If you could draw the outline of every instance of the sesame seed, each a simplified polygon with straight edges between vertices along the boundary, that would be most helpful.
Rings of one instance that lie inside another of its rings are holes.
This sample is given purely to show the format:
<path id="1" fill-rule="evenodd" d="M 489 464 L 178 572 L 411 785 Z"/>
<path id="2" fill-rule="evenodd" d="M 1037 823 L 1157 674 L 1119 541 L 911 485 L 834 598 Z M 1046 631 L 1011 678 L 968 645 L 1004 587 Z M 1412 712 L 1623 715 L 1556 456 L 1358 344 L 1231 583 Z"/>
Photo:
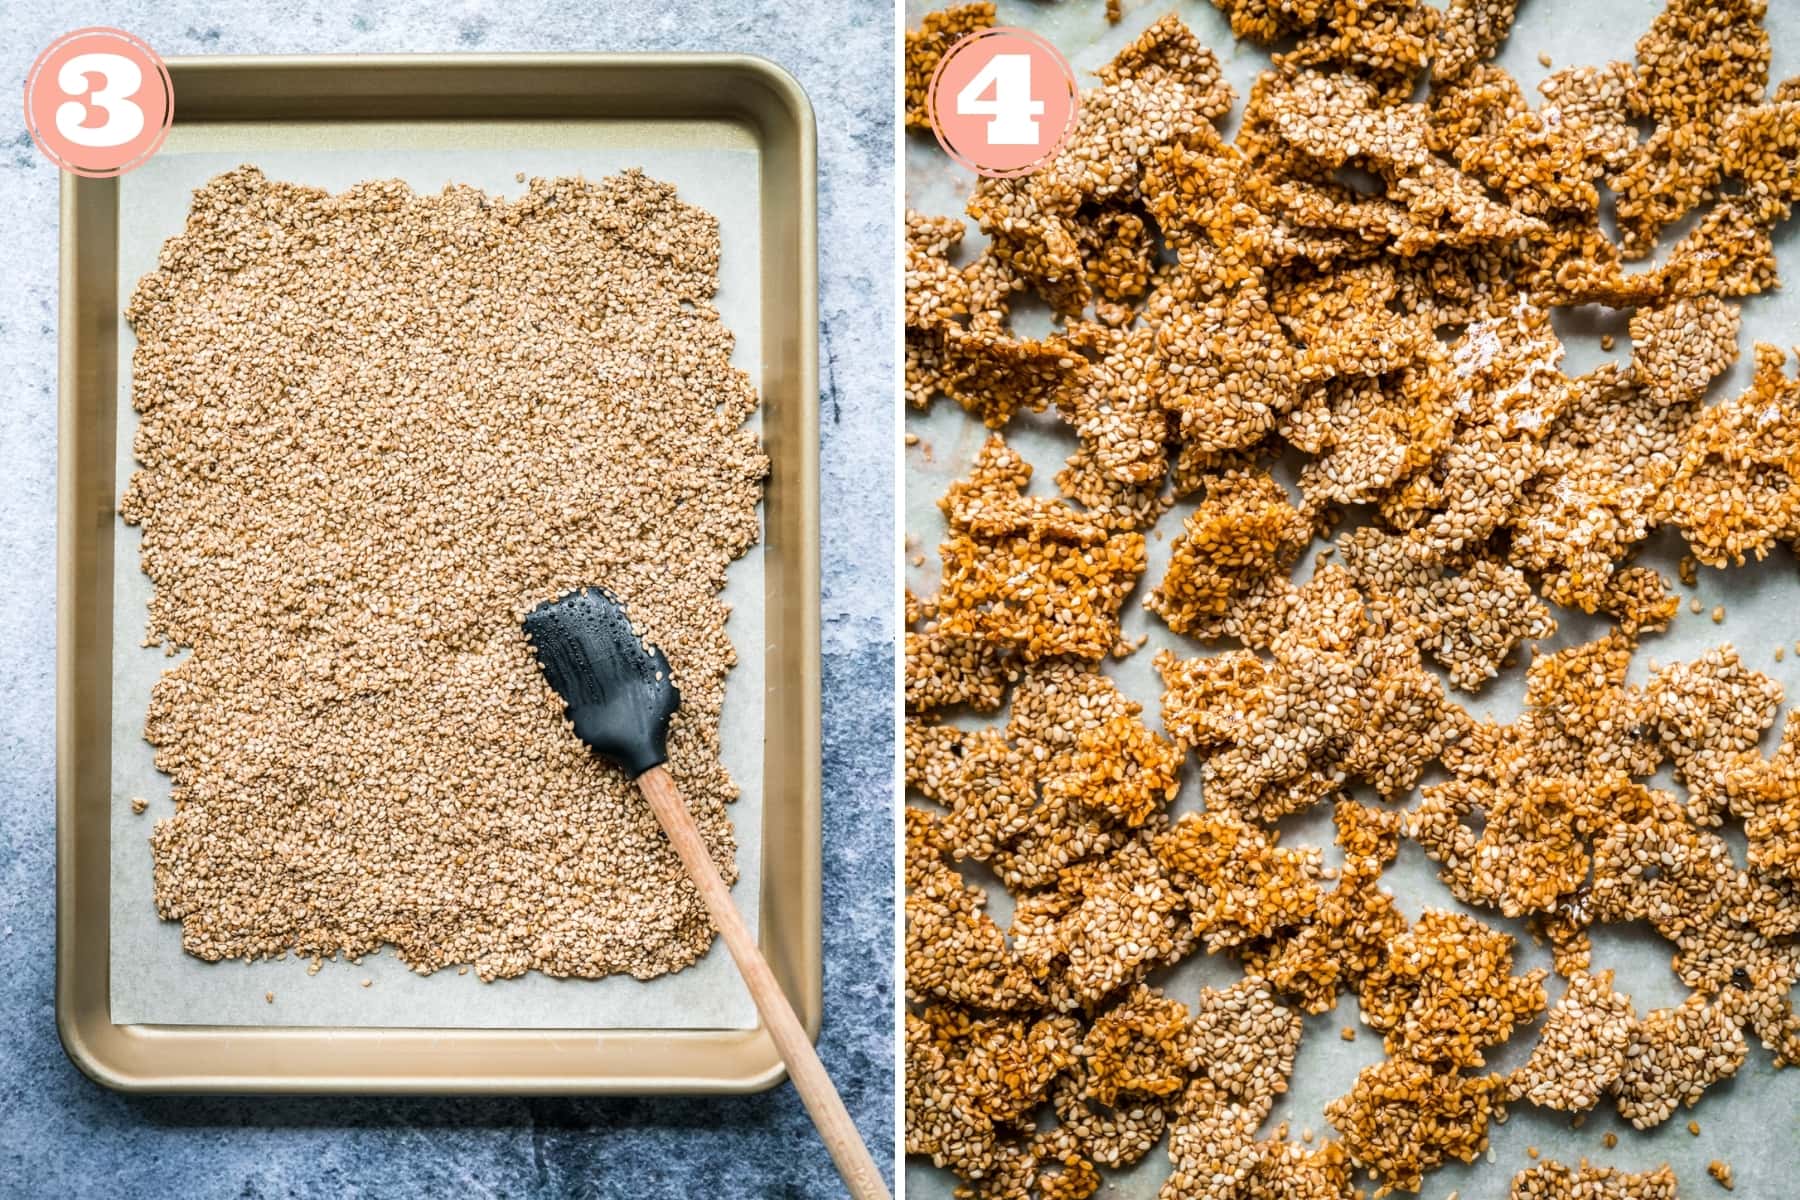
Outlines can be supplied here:
<path id="1" fill-rule="evenodd" d="M 519 620 L 538 603 L 587 583 L 610 586 L 672 663 L 683 697 L 670 737 L 670 767 L 729 881 L 733 841 L 725 807 L 736 793 L 715 745 L 726 673 L 735 656 L 718 596 L 728 564 L 754 542 L 766 459 L 746 423 L 758 401 L 746 377 L 729 365 L 733 339 L 712 307 L 721 250 L 717 220 L 637 170 L 602 180 L 536 179 L 514 200 L 457 185 L 427 196 L 394 179 L 365 182 L 335 196 L 238 167 L 196 191 L 188 222 L 130 298 L 138 463 L 119 510 L 142 529 L 150 642 L 193 650 L 155 689 L 144 729 L 172 783 L 174 811 L 150 836 L 158 910 L 181 918 L 183 948 L 202 958 L 356 960 L 388 944 L 419 973 L 464 963 L 488 980 L 536 969 L 560 976 L 657 975 L 694 963 L 713 939 L 705 908 L 630 780 L 586 750 L 539 671 Z"/>

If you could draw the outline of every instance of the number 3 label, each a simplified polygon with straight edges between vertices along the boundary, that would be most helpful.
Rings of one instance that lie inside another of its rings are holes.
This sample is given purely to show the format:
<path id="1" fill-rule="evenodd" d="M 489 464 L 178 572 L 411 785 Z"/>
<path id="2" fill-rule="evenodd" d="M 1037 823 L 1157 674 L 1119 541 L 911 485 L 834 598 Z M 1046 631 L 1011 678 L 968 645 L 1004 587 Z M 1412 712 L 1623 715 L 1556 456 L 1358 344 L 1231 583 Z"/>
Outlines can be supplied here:
<path id="1" fill-rule="evenodd" d="M 953 159 L 982 175 L 1003 178 L 1026 174 L 1054 155 L 1077 118 L 1079 94 L 1074 75 L 1066 60 L 1044 38 L 1025 30 L 998 28 L 976 32 L 954 44 L 942 57 L 930 82 L 927 99 L 931 124 L 941 146 Z"/>
<path id="2" fill-rule="evenodd" d="M 39 149 L 62 169 L 84 176 L 103 178 L 119 175 L 142 163 L 161 146 L 173 119 L 173 87 L 165 64 L 142 40 L 115 28 L 89 28 L 64 35 L 39 56 L 28 74 L 25 97 L 25 123 Z"/>
<path id="3" fill-rule="evenodd" d="M 63 63 L 57 73 L 57 84 L 65 95 L 79 98 L 59 106 L 54 113 L 57 132 L 77 146 L 94 148 L 122 146 L 141 134 L 145 124 L 144 109 L 131 101 L 143 84 L 143 72 L 137 63 L 119 53 L 81 53 Z M 80 100 L 85 97 L 106 116 L 102 124 L 90 128 L 85 123 L 92 109 Z M 88 78 L 92 74 L 102 80 L 101 87 L 90 91 Z"/>

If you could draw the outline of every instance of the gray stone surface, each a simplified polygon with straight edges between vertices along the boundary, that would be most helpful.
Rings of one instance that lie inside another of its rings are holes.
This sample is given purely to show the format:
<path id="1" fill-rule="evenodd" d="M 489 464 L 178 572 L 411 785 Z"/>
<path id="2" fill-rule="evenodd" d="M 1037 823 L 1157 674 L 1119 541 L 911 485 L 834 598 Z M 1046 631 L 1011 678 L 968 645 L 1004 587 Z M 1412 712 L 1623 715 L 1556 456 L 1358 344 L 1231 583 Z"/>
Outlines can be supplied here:
<path id="1" fill-rule="evenodd" d="M 77 1197 L 608 1196 L 809 1197 L 841 1194 L 791 1088 L 749 1097 L 608 1100 L 125 1098 L 84 1079 L 62 1054 L 53 1025 L 53 674 L 57 173 L 32 147 L 15 107 L 0 123 L 0 221 L 6 301 L 0 308 L 0 713 L 0 1013 L 0 1197 Z M 667 0 L 648 3 L 350 0 L 340 3 L 119 0 L 98 11 L 45 0 L 7 0 L 0 40 L 0 77 L 16 101 L 28 63 L 58 33 L 99 21 L 137 32 L 162 54 L 561 50 L 739 50 L 779 61 L 808 89 L 819 120 L 823 344 L 821 391 L 824 600 L 825 1020 L 820 1047 L 863 1131 L 885 1166 L 892 1143 L 892 652 L 891 629 L 893 138 L 891 123 L 893 20 L 888 5 L 858 5 L 836 18 L 812 6 Z"/>

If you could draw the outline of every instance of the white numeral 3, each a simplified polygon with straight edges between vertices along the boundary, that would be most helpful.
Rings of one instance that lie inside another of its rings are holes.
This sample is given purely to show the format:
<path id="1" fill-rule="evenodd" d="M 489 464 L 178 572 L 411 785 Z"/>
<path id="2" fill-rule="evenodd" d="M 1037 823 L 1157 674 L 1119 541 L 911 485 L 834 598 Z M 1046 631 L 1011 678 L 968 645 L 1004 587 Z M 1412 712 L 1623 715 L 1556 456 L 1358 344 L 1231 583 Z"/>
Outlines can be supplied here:
<path id="1" fill-rule="evenodd" d="M 141 107 L 131 100 L 143 83 L 142 72 L 136 63 L 120 55 L 104 53 L 84 53 L 71 58 L 57 72 L 57 85 L 64 94 L 76 98 L 57 106 L 54 119 L 58 133 L 76 145 L 93 148 L 122 146 L 141 134 L 145 124 L 145 115 Z M 82 125 L 91 108 L 79 98 L 84 97 L 107 116 L 103 124 L 92 127 Z M 103 85 L 90 93 L 87 77 L 91 74 L 100 75 Z"/>

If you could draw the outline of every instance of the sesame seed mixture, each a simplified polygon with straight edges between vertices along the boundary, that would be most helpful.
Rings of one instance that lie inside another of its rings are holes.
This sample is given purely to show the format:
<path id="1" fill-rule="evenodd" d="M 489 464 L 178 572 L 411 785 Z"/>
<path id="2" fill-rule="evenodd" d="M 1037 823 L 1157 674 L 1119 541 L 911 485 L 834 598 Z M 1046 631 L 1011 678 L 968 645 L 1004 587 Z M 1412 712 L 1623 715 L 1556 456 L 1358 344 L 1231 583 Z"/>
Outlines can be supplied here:
<path id="1" fill-rule="evenodd" d="M 992 0 L 974 0 L 972 2 L 953 6 L 927 15 L 918 30 L 907 30 L 905 39 L 905 123 L 909 128 L 929 129 L 928 94 L 930 81 L 945 52 L 965 35 L 993 26 L 995 10 Z"/>
<path id="2" fill-rule="evenodd" d="M 1327 1200 L 1419 1190 L 1442 1164 L 1496 1162 L 1488 1132 L 1525 1105 L 1577 1128 L 1603 1104 L 1639 1130 L 1660 1125 L 1751 1061 L 1800 1066 L 1800 713 L 1768 757 L 1783 690 L 1722 639 L 1696 658 L 1629 674 L 1641 645 L 1682 617 L 1678 584 L 1800 544 L 1800 377 L 1777 346 L 1756 345 L 1754 382 L 1739 396 L 1714 394 L 1739 357 L 1739 301 L 1777 286 L 1773 233 L 1800 197 L 1800 78 L 1772 88 L 1762 0 L 1669 0 L 1624 62 L 1552 67 L 1532 98 L 1493 58 L 1511 32 L 1516 0 L 1216 0 L 1236 36 L 1278 51 L 1244 98 L 1225 83 L 1217 54 L 1169 14 L 1099 68 L 1064 146 L 1034 174 L 977 182 L 965 208 L 986 243 L 971 254 L 962 218 L 907 214 L 906 395 L 918 410 L 951 400 L 988 432 L 968 474 L 940 502 L 949 530 L 935 593 L 906 592 L 906 1147 L 956 1175 L 968 1200 L 1082 1199 L 1160 1146 L 1169 1160 L 1164 1200 Z M 1349 994 L 1383 1052 L 1297 1141 L 1270 1116 L 1293 1071 L 1305 1014 L 1325 1014 Z M 1544 1157 L 1511 1179 L 1512 1200 L 1673 1200 L 1676 1176 Z M 1618 988 L 1589 931 L 1637 922 L 1666 942 L 1685 1000 L 1644 1009 Z M 1102 672 L 1131 601 L 1149 610 L 1183 649 L 1160 651 L 1161 729 Z M 1577 376 L 1565 372 L 1562 309 L 1619 309 L 1630 352 Z M 908 45 L 909 97 L 958 28 L 1008 23 L 984 4 L 933 17 Z M 1381 883 L 1405 844 L 1424 854 L 1464 911 L 1408 903 Z M 1074 446 L 1050 496 L 1034 495 L 1016 431 L 1052 425 Z M 1166 970 L 1201 955 L 1235 964 L 1238 982 L 1177 995 Z M 1277 824 L 1322 804 L 1333 815 L 1339 866 Z M 1502 676 L 1524 681 L 1524 711 L 1503 722 L 1462 707 Z M 1636 559 L 1658 530 L 1686 544 L 1675 579 Z M 1549 947 L 1553 970 L 1519 968 L 1503 918 Z M 1574 612 L 1597 634 L 1539 652 Z M 1190 760 L 1200 780 L 1200 811 L 1174 808 Z M 1161 579 L 1150 575 L 1146 535 L 1171 543 Z"/>
<path id="3" fill-rule="evenodd" d="M 420 974 L 464 963 L 485 980 L 522 974 L 655 976 L 694 963 L 713 938 L 700 898 L 631 783 L 572 737 L 519 625 L 527 610 L 576 586 L 605 582 L 670 659 L 684 698 L 670 737 L 670 765 L 727 880 L 736 874 L 727 804 L 737 793 L 719 758 L 718 719 L 733 653 L 721 596 L 727 565 L 755 542 L 765 458 L 748 421 L 758 402 L 746 376 L 728 363 L 733 341 L 712 305 L 720 251 L 717 221 L 636 170 L 600 181 L 535 179 L 511 201 L 458 185 L 428 197 L 394 180 L 363 183 L 334 195 L 239 167 L 196 191 L 185 232 L 169 241 L 130 301 L 137 461 L 120 512 L 143 530 L 142 566 L 154 585 L 145 642 L 191 653 L 156 683 L 145 729 L 177 806 L 151 836 L 157 910 L 181 924 L 184 949 L 202 958 L 358 958 L 388 945 Z"/>

